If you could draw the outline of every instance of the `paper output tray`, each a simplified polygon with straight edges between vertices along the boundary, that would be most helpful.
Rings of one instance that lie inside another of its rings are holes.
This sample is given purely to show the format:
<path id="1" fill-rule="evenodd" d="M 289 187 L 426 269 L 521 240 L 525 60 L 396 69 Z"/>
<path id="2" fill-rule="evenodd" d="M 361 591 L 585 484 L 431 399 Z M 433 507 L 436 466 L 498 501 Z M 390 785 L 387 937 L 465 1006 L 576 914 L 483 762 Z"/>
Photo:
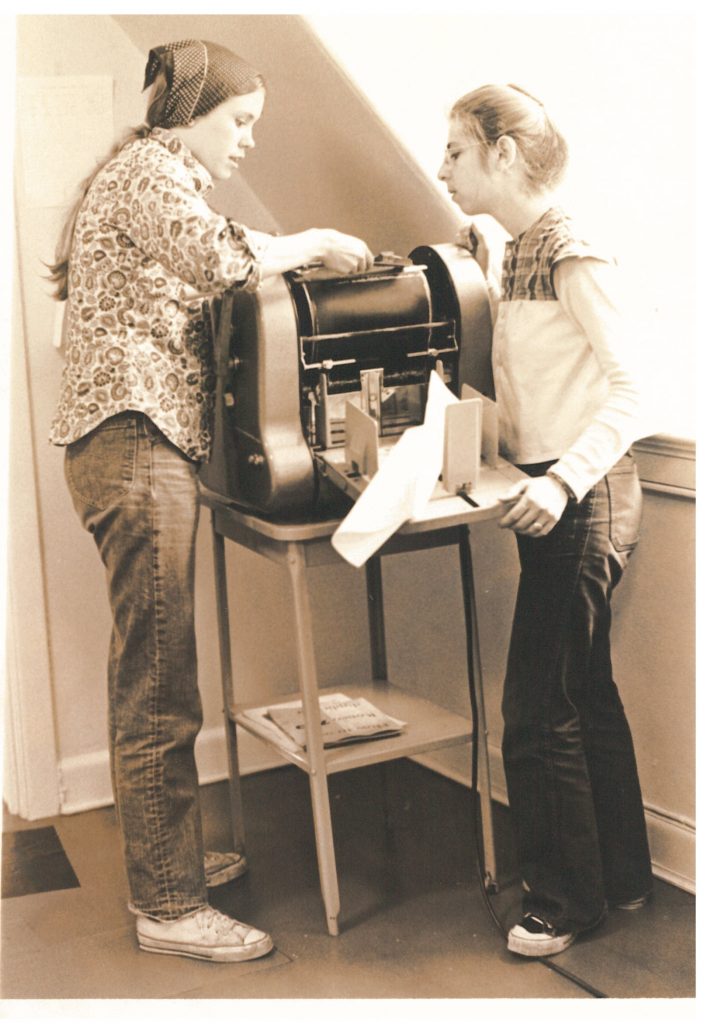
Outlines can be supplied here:
<path id="1" fill-rule="evenodd" d="M 526 478 L 523 472 L 500 457 L 497 466 L 493 468 L 482 461 L 477 486 L 467 491 L 465 497 L 448 493 L 439 480 L 422 519 L 426 519 L 455 503 L 459 505 L 467 500 L 474 507 L 491 511 L 497 508 L 500 497 L 519 481 Z M 370 480 L 353 469 L 352 464 L 346 461 L 345 449 L 341 447 L 313 452 L 319 468 L 323 475 L 355 501 L 360 497 Z M 387 459 L 388 451 L 398 441 L 397 437 L 381 438 L 378 446 L 380 464 Z"/>

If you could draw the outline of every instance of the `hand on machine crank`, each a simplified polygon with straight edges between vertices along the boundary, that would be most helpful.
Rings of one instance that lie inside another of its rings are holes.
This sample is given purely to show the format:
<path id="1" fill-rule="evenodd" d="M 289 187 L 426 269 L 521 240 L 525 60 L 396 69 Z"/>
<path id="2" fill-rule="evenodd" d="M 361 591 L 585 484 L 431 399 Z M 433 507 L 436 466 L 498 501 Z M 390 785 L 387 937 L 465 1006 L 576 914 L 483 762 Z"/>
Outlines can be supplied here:
<path id="1" fill-rule="evenodd" d="M 313 229 L 318 249 L 318 259 L 327 270 L 334 271 L 341 274 L 361 273 L 371 268 L 374 261 L 374 256 L 365 242 L 360 239 L 333 229 Z"/>

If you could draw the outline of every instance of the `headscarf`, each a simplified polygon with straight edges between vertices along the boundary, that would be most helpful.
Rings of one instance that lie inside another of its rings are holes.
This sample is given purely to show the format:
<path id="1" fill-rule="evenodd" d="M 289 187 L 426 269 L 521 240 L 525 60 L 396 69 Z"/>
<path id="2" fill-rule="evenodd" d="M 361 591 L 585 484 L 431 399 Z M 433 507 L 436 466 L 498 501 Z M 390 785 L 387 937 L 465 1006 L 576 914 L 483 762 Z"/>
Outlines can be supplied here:
<path id="1" fill-rule="evenodd" d="M 205 114 L 232 96 L 246 94 L 264 86 L 263 80 L 259 72 L 237 55 L 221 45 L 199 40 L 186 40 L 155 47 L 150 50 L 145 71 L 144 90 L 156 82 L 156 91 L 148 110 L 147 120 L 151 127 L 157 126 L 167 128 L 188 124 L 196 118 Z"/>

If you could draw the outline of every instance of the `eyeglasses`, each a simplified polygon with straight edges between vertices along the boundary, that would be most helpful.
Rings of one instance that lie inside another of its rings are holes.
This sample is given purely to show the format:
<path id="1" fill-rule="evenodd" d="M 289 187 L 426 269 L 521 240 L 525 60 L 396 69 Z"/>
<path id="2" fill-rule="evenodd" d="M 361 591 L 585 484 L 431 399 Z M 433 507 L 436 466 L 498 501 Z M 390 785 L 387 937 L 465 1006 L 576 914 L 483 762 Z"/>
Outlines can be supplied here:
<path id="1" fill-rule="evenodd" d="M 443 159 L 442 166 L 447 168 L 451 167 L 458 157 L 464 152 L 472 148 L 480 146 L 480 142 L 473 142 L 473 143 L 451 149 L 447 148 L 445 151 Z"/>

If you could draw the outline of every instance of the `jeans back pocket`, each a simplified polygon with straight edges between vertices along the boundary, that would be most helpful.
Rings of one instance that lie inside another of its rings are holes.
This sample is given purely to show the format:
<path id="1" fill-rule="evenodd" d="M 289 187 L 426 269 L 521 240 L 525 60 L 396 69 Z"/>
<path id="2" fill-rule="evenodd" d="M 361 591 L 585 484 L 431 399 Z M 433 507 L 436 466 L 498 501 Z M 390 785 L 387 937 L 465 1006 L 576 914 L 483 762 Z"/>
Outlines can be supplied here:
<path id="1" fill-rule="evenodd" d="M 137 438 L 136 418 L 134 414 L 120 414 L 105 421 L 88 434 L 67 446 L 65 458 L 65 474 L 68 486 L 74 498 L 98 510 L 104 510 L 127 494 L 133 485 L 135 473 Z"/>
<path id="2" fill-rule="evenodd" d="M 618 552 L 632 551 L 639 541 L 642 512 L 642 491 L 635 462 L 630 456 L 626 456 L 610 470 L 606 477 L 610 506 L 610 538 L 613 545 Z"/>

